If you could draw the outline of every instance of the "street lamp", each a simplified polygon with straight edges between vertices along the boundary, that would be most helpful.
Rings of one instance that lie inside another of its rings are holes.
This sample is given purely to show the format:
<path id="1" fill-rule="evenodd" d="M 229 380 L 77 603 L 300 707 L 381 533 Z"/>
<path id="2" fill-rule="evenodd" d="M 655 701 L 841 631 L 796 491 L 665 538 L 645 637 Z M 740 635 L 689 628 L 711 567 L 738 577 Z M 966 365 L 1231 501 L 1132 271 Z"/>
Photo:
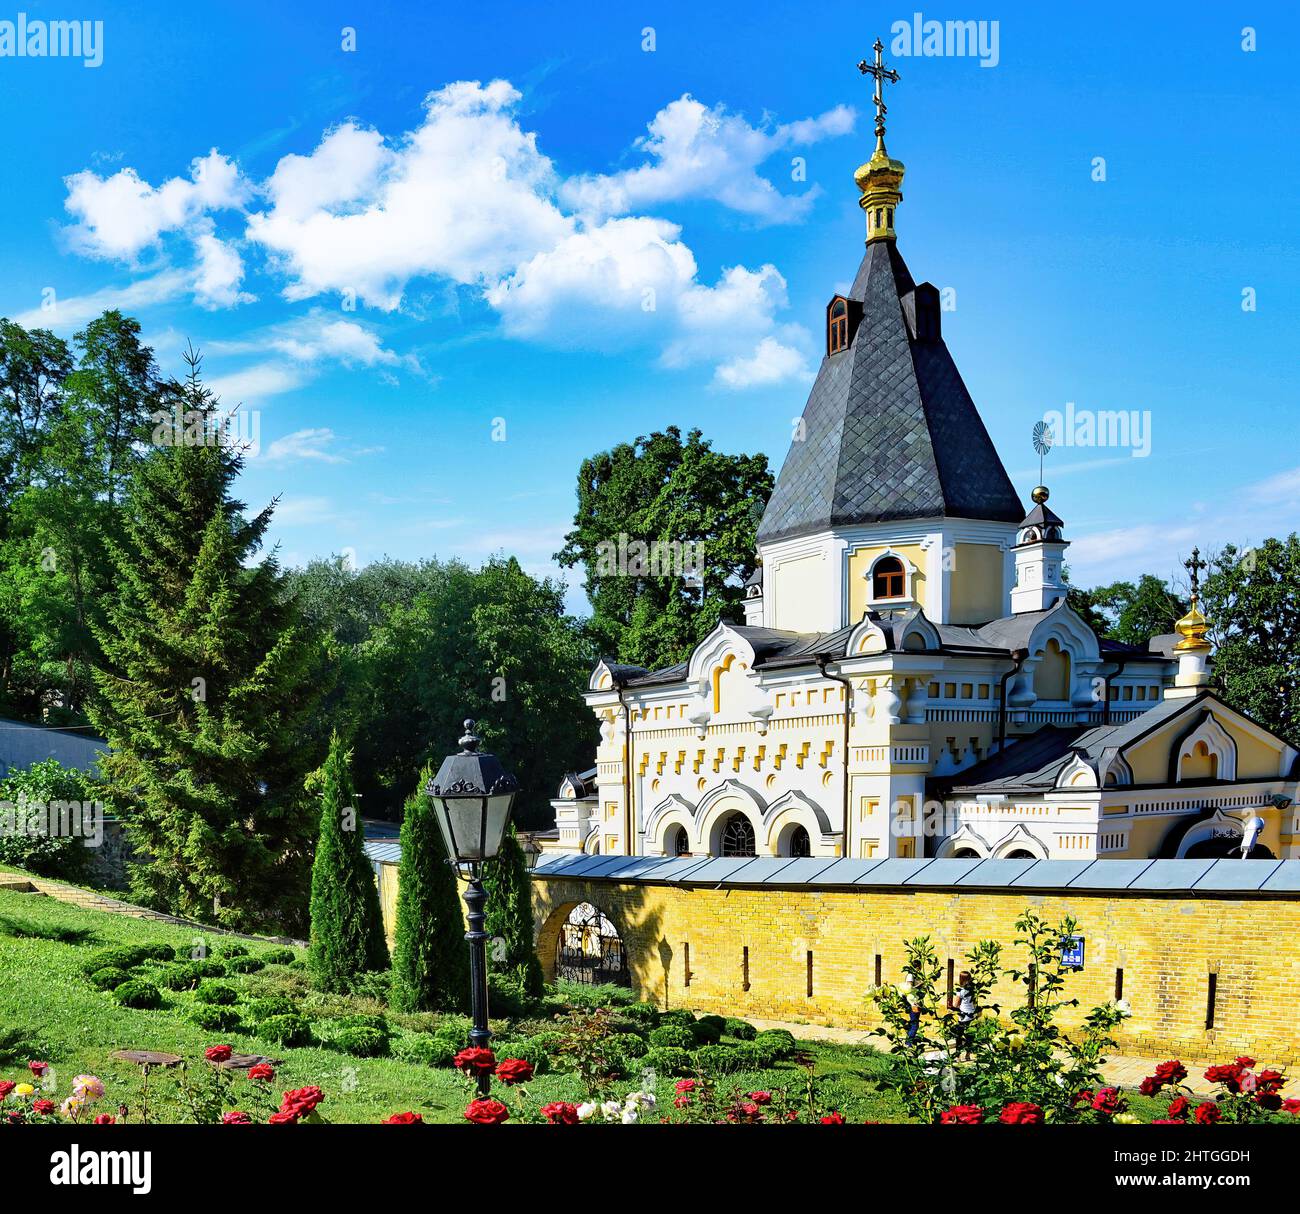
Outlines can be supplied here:
<path id="1" fill-rule="evenodd" d="M 470 947 L 472 1014 L 473 1026 L 468 1037 L 474 1047 L 487 1048 L 492 1036 L 488 1024 L 488 996 L 484 905 L 487 897 L 481 881 L 483 863 L 498 856 L 519 787 L 516 778 L 505 770 L 494 755 L 479 752 L 480 739 L 475 734 L 473 720 L 465 720 L 460 753 L 446 757 L 437 774 L 426 786 L 450 860 L 468 879 L 464 895 L 468 928 L 465 937 Z M 481 1071 L 477 1077 L 481 1097 L 489 1095 L 490 1075 Z"/>
<path id="2" fill-rule="evenodd" d="M 524 842 L 523 849 L 525 864 L 527 871 L 531 872 L 535 870 L 542 853 L 542 849 L 533 836 L 529 835 Z"/>

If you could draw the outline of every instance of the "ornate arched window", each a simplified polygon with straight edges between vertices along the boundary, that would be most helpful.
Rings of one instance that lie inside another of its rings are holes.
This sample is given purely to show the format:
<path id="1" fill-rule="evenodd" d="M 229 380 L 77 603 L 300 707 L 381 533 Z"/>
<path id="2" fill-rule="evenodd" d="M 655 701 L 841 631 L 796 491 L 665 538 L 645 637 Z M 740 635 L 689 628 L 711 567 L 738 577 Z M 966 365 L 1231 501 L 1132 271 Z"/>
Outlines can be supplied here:
<path id="1" fill-rule="evenodd" d="M 827 346 L 828 354 L 834 354 L 848 347 L 848 310 L 846 300 L 837 297 L 832 303 L 828 311 L 828 329 Z"/>
<path id="2" fill-rule="evenodd" d="M 668 855 L 677 856 L 689 855 L 689 838 L 685 827 L 679 825 L 673 828 L 669 833 L 665 850 Z"/>
<path id="3" fill-rule="evenodd" d="M 752 825 L 747 817 L 740 813 L 733 813 L 723 822 L 719 844 L 719 854 L 724 857 L 755 857 L 755 833 Z"/>
<path id="4" fill-rule="evenodd" d="M 872 598 L 878 599 L 902 598 L 906 596 L 906 573 L 902 561 L 896 557 L 886 557 L 877 561 L 872 571 Z"/>
<path id="5" fill-rule="evenodd" d="M 789 843 L 789 855 L 796 857 L 811 857 L 811 841 L 807 829 L 801 825 L 796 825 L 791 832 Z"/>

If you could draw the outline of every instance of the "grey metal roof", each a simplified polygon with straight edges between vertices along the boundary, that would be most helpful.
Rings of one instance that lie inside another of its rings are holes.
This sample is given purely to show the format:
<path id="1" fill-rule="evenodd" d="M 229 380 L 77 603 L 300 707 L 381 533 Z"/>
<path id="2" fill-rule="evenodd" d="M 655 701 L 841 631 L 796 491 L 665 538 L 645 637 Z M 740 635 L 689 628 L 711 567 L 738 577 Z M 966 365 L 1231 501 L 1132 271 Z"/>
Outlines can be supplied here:
<path id="1" fill-rule="evenodd" d="M 791 858 L 605 857 L 554 855 L 539 864 L 533 875 L 539 878 L 575 878 L 630 883 L 668 883 L 702 887 L 749 887 L 850 889 L 1063 890 L 1082 893 L 1125 892 L 1135 894 L 1188 893 L 1231 896 L 1300 894 L 1300 860 L 1016 860 Z"/>
<path id="2" fill-rule="evenodd" d="M 0 777 L 12 770 L 21 769 L 50 758 L 56 759 L 62 766 L 88 770 L 95 766 L 99 758 L 109 747 L 104 740 L 87 732 L 55 728 L 0 718 Z"/>
<path id="3" fill-rule="evenodd" d="M 363 844 L 364 853 L 372 863 L 383 863 L 396 864 L 400 862 L 401 854 L 401 846 L 399 841 L 387 839 L 366 839 Z"/>
<path id="4" fill-rule="evenodd" d="M 847 350 L 825 357 L 803 412 L 803 437 L 792 442 L 759 528 L 758 540 L 768 542 L 833 526 L 889 520 L 954 516 L 1019 523 L 1025 511 L 941 336 L 919 341 L 909 329 L 905 311 L 916 285 L 892 240 L 869 243 L 849 296 L 863 305 L 862 318 Z"/>

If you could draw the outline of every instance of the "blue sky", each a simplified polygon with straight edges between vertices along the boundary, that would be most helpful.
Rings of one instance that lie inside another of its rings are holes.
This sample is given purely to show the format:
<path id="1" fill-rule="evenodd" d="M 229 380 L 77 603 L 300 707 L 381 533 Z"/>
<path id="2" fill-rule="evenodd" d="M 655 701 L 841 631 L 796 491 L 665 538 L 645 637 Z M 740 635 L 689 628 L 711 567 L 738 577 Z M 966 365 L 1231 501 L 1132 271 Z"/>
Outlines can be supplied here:
<path id="1" fill-rule="evenodd" d="M 1174 569 L 1192 545 L 1256 540 L 1300 525 L 1297 431 L 1297 18 L 1291 5 L 1041 6 L 756 5 L 672 4 L 210 4 L 74 7 L 64 0 L 21 6 L 30 19 L 102 19 L 103 63 L 1 56 L 0 313 L 67 334 L 107 305 L 136 314 L 169 372 L 187 340 L 202 348 L 213 386 L 258 419 L 260 446 L 241 487 L 251 505 L 282 495 L 274 536 L 289 564 L 350 548 L 358 559 L 512 553 L 542 573 L 572 518 L 575 469 L 585 455 L 666 424 L 697 425 L 723 450 L 763 450 L 779 465 L 820 353 L 822 306 L 855 272 L 864 233 L 851 173 L 872 149 L 868 91 L 854 67 L 878 34 L 903 80 L 889 91 L 889 151 L 908 165 L 898 241 L 914 275 L 953 293 L 944 336 L 1023 495 L 1038 481 L 1028 433 L 1046 410 L 1137 410 L 1150 421 L 1150 455 L 1093 446 L 1054 450 L 1046 476 L 1075 542 L 1069 556 L 1079 583 Z M 895 53 L 894 22 L 997 20 L 997 60 Z"/>

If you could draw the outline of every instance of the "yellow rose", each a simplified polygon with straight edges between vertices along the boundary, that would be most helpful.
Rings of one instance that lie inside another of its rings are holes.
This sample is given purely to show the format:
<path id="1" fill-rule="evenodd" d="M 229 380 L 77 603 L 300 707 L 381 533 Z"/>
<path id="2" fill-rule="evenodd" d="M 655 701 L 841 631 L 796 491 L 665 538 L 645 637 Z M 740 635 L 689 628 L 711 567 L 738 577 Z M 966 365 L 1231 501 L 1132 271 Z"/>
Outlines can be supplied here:
<path id="1" fill-rule="evenodd" d="M 14 1090 L 14 1094 L 21 1097 L 29 1096 L 33 1094 L 35 1089 L 32 1085 L 24 1083 L 16 1086 Z"/>
<path id="2" fill-rule="evenodd" d="M 1113 1121 L 1118 1124 L 1131 1125 L 1141 1124 L 1140 1119 L 1132 1113 L 1120 1113 L 1113 1116 Z"/>

